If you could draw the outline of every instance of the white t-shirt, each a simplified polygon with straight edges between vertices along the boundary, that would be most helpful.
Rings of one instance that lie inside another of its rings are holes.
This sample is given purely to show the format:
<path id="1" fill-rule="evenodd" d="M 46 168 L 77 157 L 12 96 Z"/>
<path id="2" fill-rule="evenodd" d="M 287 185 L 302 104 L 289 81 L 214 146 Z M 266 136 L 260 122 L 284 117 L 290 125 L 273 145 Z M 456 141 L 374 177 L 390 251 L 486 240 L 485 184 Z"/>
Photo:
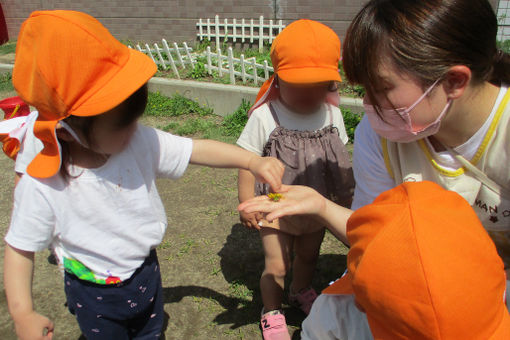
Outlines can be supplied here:
<path id="1" fill-rule="evenodd" d="M 156 177 L 178 178 L 183 175 L 189 163 L 192 151 L 192 139 L 175 136 L 149 127 L 139 125 L 127 147 L 121 152 L 111 156 L 102 167 L 94 169 L 85 169 L 73 167 L 69 170 L 73 176 L 66 181 L 59 174 L 47 179 L 36 179 L 24 174 L 16 189 L 11 224 L 5 239 L 8 244 L 17 249 L 34 252 L 42 250 L 49 246 L 53 247 L 61 264 L 65 258 L 79 261 L 93 273 L 97 279 L 105 279 L 111 276 L 118 277 L 122 280 L 129 278 L 149 254 L 150 250 L 161 242 L 167 226 L 167 217 L 155 184 Z"/>
<path id="2" fill-rule="evenodd" d="M 381 143 L 381 139 L 371 127 L 367 117 L 365 115 L 355 131 L 355 139 L 353 157 L 353 170 L 356 183 L 352 209 L 355 210 L 373 202 L 373 200 L 383 192 L 394 188 L 396 184 L 389 174 L 384 159 Z M 502 85 L 494 106 L 487 120 L 477 132 L 468 140 L 463 144 L 453 149 L 467 159 L 472 159 L 479 148 L 487 132 L 499 106 L 502 101 L 505 94 L 508 89 L 508 85 Z M 449 152 L 434 152 L 434 148 L 430 147 L 431 152 L 438 163 L 443 167 L 452 170 L 458 169 L 461 165 Z M 431 146 L 427 137 L 425 141 Z"/>
<path id="3" fill-rule="evenodd" d="M 305 115 L 292 112 L 283 105 L 280 100 L 271 102 L 275 110 L 281 126 L 289 130 L 308 131 L 317 131 L 331 124 L 338 129 L 340 138 L 345 145 L 348 141 L 348 137 L 344 125 L 342 114 L 339 108 L 327 103 L 323 103 L 320 110 L 315 113 Z M 260 156 L 262 153 L 272 131 L 276 129 L 277 125 L 271 113 L 268 102 L 254 110 L 237 142 L 239 146 Z M 330 107 L 332 116 L 332 122 L 331 123 L 328 105 Z"/>

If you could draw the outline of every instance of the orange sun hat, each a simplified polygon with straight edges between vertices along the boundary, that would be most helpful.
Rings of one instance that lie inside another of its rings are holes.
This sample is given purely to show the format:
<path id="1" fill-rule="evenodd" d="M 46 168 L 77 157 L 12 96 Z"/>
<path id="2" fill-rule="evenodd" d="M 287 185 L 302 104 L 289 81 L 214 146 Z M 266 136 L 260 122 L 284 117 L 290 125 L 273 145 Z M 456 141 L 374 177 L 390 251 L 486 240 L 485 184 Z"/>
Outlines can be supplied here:
<path id="1" fill-rule="evenodd" d="M 444 189 L 432 182 L 405 183 L 380 195 L 373 203 L 356 211 L 348 221 L 347 236 L 351 246 L 348 256 L 348 273 L 324 291 L 325 294 L 354 294 L 357 302 L 365 311 L 374 338 L 391 340 L 406 339 L 420 340 L 425 339 L 463 340 L 476 339 L 510 339 L 510 318 L 504 301 L 506 284 L 504 266 L 492 241 L 469 204 L 458 194 Z"/>
<path id="2" fill-rule="evenodd" d="M 302 19 L 294 22 L 287 26 L 275 39 L 272 45 L 270 55 L 275 72 L 284 82 L 299 84 L 315 83 L 331 81 L 341 81 L 338 66 L 341 55 L 341 45 L 339 37 L 332 29 L 325 25 L 316 21 L 310 20 Z"/>
<path id="3" fill-rule="evenodd" d="M 80 116 L 92 116 L 104 113 L 120 104 L 150 79 L 157 72 L 157 67 L 149 57 L 138 51 L 129 48 L 116 40 L 102 24 L 90 15 L 75 11 L 57 10 L 55 11 L 36 11 L 22 24 L 17 43 L 15 63 L 13 73 L 13 84 L 20 97 L 39 111 L 39 115 L 34 127 L 34 135 L 43 142 L 44 148 L 28 166 L 27 171 L 33 177 L 45 178 L 50 177 L 57 173 L 61 165 L 60 150 L 55 131 L 57 122 L 71 115 Z"/>
<path id="4" fill-rule="evenodd" d="M 293 22 L 280 32 L 273 42 L 270 53 L 271 59 L 275 74 L 285 82 L 295 84 L 309 84 L 333 81 L 341 81 L 338 67 L 341 56 L 341 43 L 337 34 L 329 27 L 316 21 L 306 19 L 302 19 Z M 249 114 L 265 103 L 278 97 L 279 91 L 274 80 L 274 75 L 263 84 L 258 93 L 255 105 L 251 108 Z M 333 93 L 328 96 L 327 101 L 334 105 L 339 106 L 339 93 Z"/>

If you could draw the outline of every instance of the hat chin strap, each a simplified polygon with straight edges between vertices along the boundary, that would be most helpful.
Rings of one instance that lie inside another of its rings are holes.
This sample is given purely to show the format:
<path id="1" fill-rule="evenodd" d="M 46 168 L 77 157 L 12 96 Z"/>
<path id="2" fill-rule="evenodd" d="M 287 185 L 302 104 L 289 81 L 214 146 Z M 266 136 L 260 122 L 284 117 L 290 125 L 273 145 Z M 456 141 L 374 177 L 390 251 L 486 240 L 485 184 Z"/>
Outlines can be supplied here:
<path id="1" fill-rule="evenodd" d="M 75 139 L 79 144 L 85 148 L 89 148 L 87 147 L 89 146 L 82 142 L 76 133 L 70 126 L 70 125 L 63 121 L 59 121 L 59 124 Z"/>

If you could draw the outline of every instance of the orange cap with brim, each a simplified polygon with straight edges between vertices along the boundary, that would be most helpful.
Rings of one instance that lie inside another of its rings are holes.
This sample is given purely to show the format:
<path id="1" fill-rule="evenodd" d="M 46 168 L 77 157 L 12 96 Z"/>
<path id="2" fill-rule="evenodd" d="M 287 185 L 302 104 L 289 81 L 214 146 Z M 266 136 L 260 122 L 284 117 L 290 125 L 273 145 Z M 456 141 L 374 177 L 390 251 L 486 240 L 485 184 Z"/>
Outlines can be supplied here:
<path id="1" fill-rule="evenodd" d="M 340 40 L 336 33 L 329 27 L 316 21 L 305 19 L 301 19 L 290 24 L 274 39 L 271 49 L 270 54 L 275 73 L 283 81 L 294 84 L 309 84 L 333 81 L 341 81 L 338 67 L 341 55 L 341 45 Z M 255 104 L 250 110 L 249 114 L 265 103 L 279 97 L 279 91 L 275 84 L 273 75 L 260 88 Z M 339 106 L 339 96 L 337 92 L 328 94 L 327 101 L 335 106 Z"/>
<path id="2" fill-rule="evenodd" d="M 444 189 L 432 182 L 405 183 L 381 195 L 371 204 L 356 211 L 348 221 L 347 236 L 351 246 L 348 256 L 348 273 L 323 292 L 327 294 L 354 294 L 358 304 L 365 310 L 370 327 L 375 339 L 411 339 L 415 340 L 430 339 L 510 339 L 510 319 L 504 300 L 506 282 L 503 262 L 498 255 L 495 246 L 470 205 L 458 194 Z"/>
<path id="3" fill-rule="evenodd" d="M 303 19 L 294 22 L 289 25 L 277 36 L 272 45 L 271 52 L 271 58 L 273 66 L 279 78 L 289 83 L 305 84 L 332 81 L 341 81 L 338 66 L 340 58 L 341 48 L 340 40 L 336 33 L 329 27 L 316 21 Z"/>
<path id="4" fill-rule="evenodd" d="M 71 115 L 80 116 L 92 116 L 104 113 L 120 104 L 150 79 L 157 72 L 157 67 L 149 57 L 138 51 L 129 48 L 116 40 L 102 24 L 94 18 L 84 13 L 73 11 L 57 10 L 55 11 L 36 11 L 22 24 L 17 43 L 15 63 L 13 73 L 13 84 L 20 97 L 27 103 L 37 108 L 39 116 L 34 126 L 34 135 L 43 142 L 44 148 L 28 166 L 27 171 L 31 176 L 41 178 L 51 177 L 57 173 L 61 165 L 60 150 L 55 131 L 58 121 Z"/>

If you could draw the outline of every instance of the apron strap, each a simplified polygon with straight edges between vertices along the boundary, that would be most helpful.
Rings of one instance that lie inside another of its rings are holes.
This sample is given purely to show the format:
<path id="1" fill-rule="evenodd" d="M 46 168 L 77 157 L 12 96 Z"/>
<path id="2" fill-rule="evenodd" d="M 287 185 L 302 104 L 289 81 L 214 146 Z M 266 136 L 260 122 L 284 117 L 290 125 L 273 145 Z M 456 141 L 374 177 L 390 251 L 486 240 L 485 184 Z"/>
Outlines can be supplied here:
<path id="1" fill-rule="evenodd" d="M 501 196 L 510 197 L 510 191 L 506 188 L 500 185 L 494 181 L 490 178 L 482 171 L 453 149 L 445 146 L 445 147 L 463 166 L 467 170 L 479 181 L 482 183 L 495 193 Z"/>
<path id="2" fill-rule="evenodd" d="M 272 115 L 277 127 L 281 126 L 280 125 L 280 123 L 276 112 L 272 104 L 273 103 L 268 103 L 270 111 Z"/>

